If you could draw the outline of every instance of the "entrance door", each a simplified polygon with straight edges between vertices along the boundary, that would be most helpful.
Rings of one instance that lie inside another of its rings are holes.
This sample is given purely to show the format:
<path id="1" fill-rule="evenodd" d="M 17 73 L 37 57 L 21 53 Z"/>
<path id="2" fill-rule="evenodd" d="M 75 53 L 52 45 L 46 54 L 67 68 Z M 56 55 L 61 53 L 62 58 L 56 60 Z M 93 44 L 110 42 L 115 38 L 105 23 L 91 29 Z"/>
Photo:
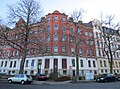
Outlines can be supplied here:
<path id="1" fill-rule="evenodd" d="M 58 70 L 58 59 L 54 59 L 54 65 L 53 63 L 54 72 L 57 72 Z"/>

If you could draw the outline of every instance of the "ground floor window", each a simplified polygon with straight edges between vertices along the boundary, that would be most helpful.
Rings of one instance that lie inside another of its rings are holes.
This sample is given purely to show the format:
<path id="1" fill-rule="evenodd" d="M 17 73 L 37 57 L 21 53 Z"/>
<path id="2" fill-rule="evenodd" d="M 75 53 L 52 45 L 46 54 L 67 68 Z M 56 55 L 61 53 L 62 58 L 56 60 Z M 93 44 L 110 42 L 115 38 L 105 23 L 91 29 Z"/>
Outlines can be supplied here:
<path id="1" fill-rule="evenodd" d="M 32 69 L 30 74 L 34 74 L 34 69 L 33 71 Z"/>
<path id="2" fill-rule="evenodd" d="M 25 74 L 27 74 L 27 71 L 25 71 Z"/>
<path id="3" fill-rule="evenodd" d="M 67 73 L 67 71 L 65 70 L 63 70 L 63 75 L 66 75 Z"/>

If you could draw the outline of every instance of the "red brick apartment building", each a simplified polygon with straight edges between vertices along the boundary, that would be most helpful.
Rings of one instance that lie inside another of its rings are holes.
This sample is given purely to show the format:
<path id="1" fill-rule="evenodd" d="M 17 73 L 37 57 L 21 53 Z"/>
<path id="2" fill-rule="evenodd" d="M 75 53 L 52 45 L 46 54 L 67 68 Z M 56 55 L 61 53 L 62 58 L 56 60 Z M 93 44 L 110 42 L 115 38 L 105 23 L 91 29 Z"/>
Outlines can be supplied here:
<path id="1" fill-rule="evenodd" d="M 90 26 L 90 23 L 82 23 L 81 21 L 77 22 L 74 22 L 72 18 L 68 18 L 68 15 L 67 15 L 56 10 L 52 13 L 47 14 L 45 17 L 42 17 L 40 22 L 32 24 L 32 29 L 30 29 L 30 35 L 28 41 L 28 48 L 27 57 L 25 63 L 24 72 L 27 74 L 35 75 L 39 72 L 48 74 L 54 71 L 55 70 L 61 75 L 69 75 L 74 76 L 76 72 L 76 54 L 80 55 L 79 56 L 79 72 L 81 77 L 87 73 L 99 74 L 98 73 L 95 45 L 94 40 L 94 35 L 92 26 Z M 18 73 L 21 59 L 19 51 L 5 44 L 4 43 L 1 47 L 4 51 L 3 50 L 3 55 L 1 55 L 0 64 L 0 72 L 1 72 L 14 75 L 14 74 Z M 16 24 L 15 28 L 11 29 L 9 33 L 9 38 L 14 40 L 23 37 L 18 33 L 20 32 L 19 27 L 22 28 L 22 23 L 24 23 L 24 19 L 20 19 Z M 22 39 L 18 40 L 16 40 L 17 43 L 22 45 Z"/>

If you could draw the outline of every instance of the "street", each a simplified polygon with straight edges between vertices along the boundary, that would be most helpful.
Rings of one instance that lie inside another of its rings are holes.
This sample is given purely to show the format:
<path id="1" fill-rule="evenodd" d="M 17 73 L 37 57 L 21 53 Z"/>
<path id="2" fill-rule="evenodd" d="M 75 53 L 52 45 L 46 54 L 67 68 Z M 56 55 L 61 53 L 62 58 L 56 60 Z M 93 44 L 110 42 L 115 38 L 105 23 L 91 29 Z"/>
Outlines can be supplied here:
<path id="1" fill-rule="evenodd" d="M 93 82 L 85 83 L 67 83 L 63 84 L 65 83 L 61 84 L 63 83 L 59 84 L 33 84 L 35 83 L 31 84 L 27 84 L 23 85 L 19 84 L 9 84 L 4 82 L 0 82 L 0 89 L 120 89 L 120 82 L 116 82 L 102 83 Z"/>

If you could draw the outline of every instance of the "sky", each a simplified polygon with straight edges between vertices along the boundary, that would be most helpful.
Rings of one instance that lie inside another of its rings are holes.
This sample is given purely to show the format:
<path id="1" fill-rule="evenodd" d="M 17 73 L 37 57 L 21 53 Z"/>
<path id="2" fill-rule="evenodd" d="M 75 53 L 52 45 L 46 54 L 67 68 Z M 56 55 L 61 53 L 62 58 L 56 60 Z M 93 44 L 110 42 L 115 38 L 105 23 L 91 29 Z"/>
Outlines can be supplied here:
<path id="1" fill-rule="evenodd" d="M 104 15 L 114 15 L 116 16 L 116 20 L 119 20 L 120 22 L 120 0 L 38 0 L 36 1 L 40 1 L 41 4 L 44 10 L 44 15 L 48 14 L 49 13 L 53 13 L 55 10 L 59 10 L 62 14 L 63 12 L 69 16 L 70 16 L 70 13 L 72 13 L 74 9 L 80 10 L 78 9 L 83 8 L 85 11 L 83 19 L 83 22 L 88 22 L 94 19 L 99 19 L 100 17 L 100 12 L 102 11 Z M 8 5 L 12 5 L 14 4 L 18 1 L 20 0 L 1 0 L 0 3 L 0 17 L 5 18 L 7 17 L 7 13 L 8 9 L 7 7 Z"/>

